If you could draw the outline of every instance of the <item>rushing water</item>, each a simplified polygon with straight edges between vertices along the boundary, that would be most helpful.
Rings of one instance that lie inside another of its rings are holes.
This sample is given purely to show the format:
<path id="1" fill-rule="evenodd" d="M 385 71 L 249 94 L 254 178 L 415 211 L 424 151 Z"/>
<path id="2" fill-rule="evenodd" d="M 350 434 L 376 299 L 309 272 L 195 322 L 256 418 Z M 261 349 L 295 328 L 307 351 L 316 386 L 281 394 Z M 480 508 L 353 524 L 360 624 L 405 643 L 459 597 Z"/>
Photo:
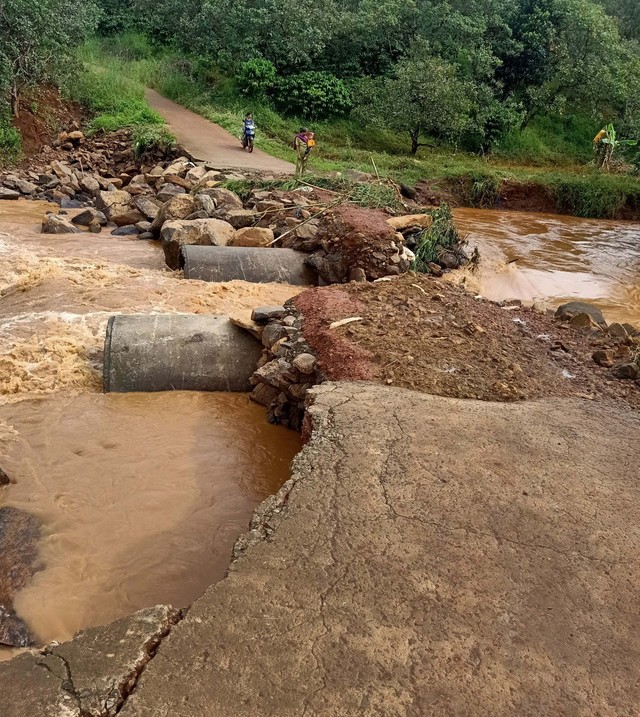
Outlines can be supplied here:
<path id="1" fill-rule="evenodd" d="M 264 411 L 243 395 L 186 393 L 101 395 L 102 352 L 106 322 L 113 313 L 187 312 L 223 314 L 245 318 L 255 306 L 280 304 L 300 290 L 295 287 L 234 282 L 216 285 L 184 280 L 164 267 L 162 252 L 155 243 L 101 234 L 46 236 L 38 232 L 46 204 L 19 201 L 0 204 L 0 464 L 16 483 L 0 491 L 0 503 L 32 512 L 43 521 L 43 536 L 39 546 L 42 569 L 15 599 L 15 609 L 41 641 L 68 639 L 77 629 L 105 622 L 145 606 L 163 603 L 185 606 L 225 573 L 235 538 L 246 529 L 253 509 L 289 477 L 289 463 L 301 445 L 298 434 L 266 423 Z"/>
<path id="2" fill-rule="evenodd" d="M 609 321 L 629 322 L 640 326 L 640 223 L 581 219 L 575 217 L 533 213 L 467 209 L 455 210 L 456 225 L 461 232 L 468 235 L 470 247 L 478 246 L 481 258 L 479 268 L 474 277 L 468 278 L 469 286 L 491 300 L 518 299 L 528 302 L 542 301 L 555 306 L 572 299 L 584 300 L 599 306 Z"/>

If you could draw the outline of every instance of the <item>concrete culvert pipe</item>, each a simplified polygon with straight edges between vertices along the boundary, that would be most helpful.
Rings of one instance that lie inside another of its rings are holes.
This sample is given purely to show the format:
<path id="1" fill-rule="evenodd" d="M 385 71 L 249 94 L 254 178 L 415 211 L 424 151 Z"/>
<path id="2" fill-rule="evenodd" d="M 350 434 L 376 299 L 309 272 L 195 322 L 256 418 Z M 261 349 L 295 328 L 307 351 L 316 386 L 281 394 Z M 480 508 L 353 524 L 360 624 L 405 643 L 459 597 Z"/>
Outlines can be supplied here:
<path id="1" fill-rule="evenodd" d="M 262 347 L 255 337 L 231 323 L 226 316 L 169 314 L 165 315 L 127 315 L 111 317 L 108 323 L 104 354 L 104 392 L 152 392 L 174 390 L 245 392 L 251 390 L 250 379 L 261 355 Z"/>
<path id="2" fill-rule="evenodd" d="M 307 254 L 289 249 L 186 245 L 182 247 L 180 262 L 186 278 L 210 282 L 225 282 L 235 280 L 242 280 L 254 283 L 285 283 L 295 285 L 314 285 L 318 283 L 317 274 L 305 264 Z"/>

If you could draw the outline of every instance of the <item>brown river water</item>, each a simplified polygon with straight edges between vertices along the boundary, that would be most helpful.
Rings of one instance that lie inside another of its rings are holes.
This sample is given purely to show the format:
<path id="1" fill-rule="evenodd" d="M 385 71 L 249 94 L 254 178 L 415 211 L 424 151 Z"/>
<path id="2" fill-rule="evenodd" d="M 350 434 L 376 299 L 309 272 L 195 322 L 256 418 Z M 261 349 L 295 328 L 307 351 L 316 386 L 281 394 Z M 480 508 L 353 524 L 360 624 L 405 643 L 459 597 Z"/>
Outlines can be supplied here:
<path id="1" fill-rule="evenodd" d="M 226 572 L 235 538 L 246 530 L 254 508 L 288 479 L 290 462 L 301 446 L 298 434 L 266 423 L 264 409 L 250 402 L 246 395 L 186 393 L 107 395 L 101 393 L 102 352 L 106 323 L 112 313 L 192 312 L 246 317 L 254 306 L 281 304 L 300 290 L 295 287 L 238 282 L 216 285 L 186 280 L 165 269 L 161 250 L 153 243 L 103 234 L 44 236 L 37 231 L 48 204 L 0 201 L 0 464 L 15 483 L 0 491 L 0 503 L 35 513 L 44 523 L 39 552 L 41 569 L 14 601 L 15 609 L 41 641 L 69 639 L 78 629 L 106 622 L 140 608 L 161 603 L 186 606 Z M 13 654 L 0 648 L 0 660 Z"/>
<path id="2" fill-rule="evenodd" d="M 548 214 L 467 209 L 459 209 L 454 212 L 456 225 L 461 233 L 467 235 L 471 247 L 477 246 L 481 256 L 479 268 L 473 275 L 465 274 L 468 287 L 491 300 L 519 299 L 526 303 L 541 302 L 553 307 L 574 298 L 599 305 L 608 321 L 628 322 L 640 326 L 640 223 L 594 220 Z"/>
<path id="3" fill-rule="evenodd" d="M 188 281 L 165 269 L 161 250 L 154 243 L 102 235 L 43 236 L 37 230 L 47 204 L 0 201 L 0 464 L 16 483 L 0 491 L 0 503 L 32 512 L 43 521 L 43 535 L 39 545 L 41 569 L 15 600 L 15 607 L 41 641 L 68 639 L 77 629 L 105 622 L 156 602 L 185 606 L 225 573 L 235 538 L 246 529 L 253 509 L 288 478 L 290 461 L 301 446 L 298 434 L 267 424 L 264 411 L 242 395 L 189 393 L 105 395 L 101 393 L 102 352 L 106 322 L 112 313 L 195 312 L 246 316 L 254 306 L 280 304 L 299 290 L 294 287 L 233 282 L 217 285 Z M 518 298 L 555 304 L 574 297 L 600 304 L 608 319 L 640 323 L 640 224 L 593 221 L 551 215 L 457 209 L 456 224 L 483 255 L 478 273 L 460 275 L 470 288 L 493 300 Z M 12 653 L 0 650 L 0 660 Z"/>

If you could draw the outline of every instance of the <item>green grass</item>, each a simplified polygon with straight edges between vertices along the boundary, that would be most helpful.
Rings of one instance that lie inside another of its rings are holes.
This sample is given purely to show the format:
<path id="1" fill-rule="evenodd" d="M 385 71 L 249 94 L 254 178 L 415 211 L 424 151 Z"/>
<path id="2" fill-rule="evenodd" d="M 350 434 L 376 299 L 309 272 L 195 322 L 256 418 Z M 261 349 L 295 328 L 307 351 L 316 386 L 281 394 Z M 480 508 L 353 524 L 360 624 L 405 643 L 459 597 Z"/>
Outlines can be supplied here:
<path id="1" fill-rule="evenodd" d="M 20 133 L 13 126 L 11 120 L 10 110 L 3 111 L 0 105 L 0 168 L 12 165 L 21 157 L 21 140 Z"/>
<path id="2" fill-rule="evenodd" d="M 144 86 L 122 74 L 115 67 L 88 66 L 85 73 L 81 74 L 67 91 L 70 98 L 88 108 L 93 115 L 88 126 L 89 131 L 113 131 L 124 128 L 164 124 L 163 119 L 150 108 L 144 96 Z"/>
<path id="3" fill-rule="evenodd" d="M 431 212 L 433 219 L 431 226 L 422 233 L 417 242 L 415 250 L 416 258 L 414 264 L 414 269 L 427 274 L 430 270 L 428 265 L 432 262 L 436 262 L 443 250 L 456 248 L 460 243 L 461 238 L 455 227 L 452 214 L 448 205 L 444 204 Z"/>
<path id="4" fill-rule="evenodd" d="M 473 155 L 445 147 L 423 148 L 415 158 L 408 154 L 408 138 L 394 132 L 363 127 L 347 120 L 313 123 L 318 145 L 310 163 L 316 184 L 322 176 L 353 169 L 379 174 L 409 187 L 428 179 L 431 190 L 451 192 L 458 201 L 471 206 L 494 207 L 506 182 L 542 186 L 559 211 L 590 217 L 613 217 L 623 206 L 640 208 L 640 178 L 624 175 L 604 175 L 591 164 L 591 140 L 596 130 L 587 119 L 576 117 L 557 118 L 541 117 L 535 119 L 525 131 L 508 135 L 492 156 Z M 303 120 L 279 115 L 268 103 L 250 100 L 238 92 L 233 81 L 202 61 L 182 57 L 171 50 L 154 48 L 144 37 L 130 33 L 126 36 L 89 42 L 81 49 L 81 57 L 88 66 L 105 68 L 103 73 L 91 71 L 82 83 L 86 88 L 78 97 L 86 96 L 100 113 L 93 124 L 103 128 L 126 121 L 133 125 L 146 122 L 148 108 L 144 107 L 142 87 L 147 86 L 216 123 L 235 134 L 239 134 L 242 118 L 247 111 L 253 111 L 258 129 L 257 146 L 275 157 L 292 161 L 291 138 Z M 387 206 L 385 197 L 368 197 L 373 206 Z"/>

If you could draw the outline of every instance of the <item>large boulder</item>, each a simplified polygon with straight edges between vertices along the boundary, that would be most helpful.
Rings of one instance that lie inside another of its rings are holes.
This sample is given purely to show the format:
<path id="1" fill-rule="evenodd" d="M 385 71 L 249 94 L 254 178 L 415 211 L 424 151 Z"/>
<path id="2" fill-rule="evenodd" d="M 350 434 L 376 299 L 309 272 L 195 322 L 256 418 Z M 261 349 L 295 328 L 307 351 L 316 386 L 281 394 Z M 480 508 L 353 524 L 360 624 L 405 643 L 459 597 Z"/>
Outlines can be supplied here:
<path id="1" fill-rule="evenodd" d="M 105 214 L 93 208 L 88 208 L 83 211 L 72 218 L 71 221 L 74 225 L 84 226 L 88 226 L 96 222 L 101 226 L 107 225 L 107 219 Z"/>
<path id="2" fill-rule="evenodd" d="M 81 229 L 74 225 L 67 217 L 56 215 L 52 213 L 47 213 L 42 224 L 42 233 L 51 234 L 60 234 L 81 233 Z"/>
<path id="3" fill-rule="evenodd" d="M 143 195 L 136 197 L 133 201 L 133 205 L 142 213 L 147 220 L 153 221 L 158 216 L 162 203 L 150 197 Z"/>
<path id="4" fill-rule="evenodd" d="M 136 223 L 145 219 L 145 218 L 138 209 L 131 205 L 132 197 L 126 190 L 114 190 L 112 191 L 100 191 L 97 196 L 96 206 L 104 213 L 108 220 L 119 226 L 124 226 Z"/>
<path id="5" fill-rule="evenodd" d="M 600 309 L 593 305 L 585 302 L 573 301 L 559 306 L 555 314 L 556 318 L 562 321 L 569 321 L 580 314 L 587 314 L 593 321 L 596 324 L 602 328 L 606 328 L 607 324 L 605 319 Z"/>
<path id="6" fill-rule="evenodd" d="M 163 205 L 152 223 L 151 232 L 158 237 L 165 222 L 182 219 L 184 219 L 197 210 L 195 199 L 189 194 L 175 196 Z"/>
<path id="7" fill-rule="evenodd" d="M 178 220 L 168 221 L 162 226 L 161 239 L 167 265 L 173 269 L 178 269 L 181 246 L 186 245 L 227 246 L 233 237 L 235 232 L 232 226 L 222 220 L 214 219 L 200 219 L 192 221 Z"/>
<path id="8" fill-rule="evenodd" d="M 216 207 L 220 210 L 243 209 L 243 203 L 239 196 L 227 189 L 219 187 L 216 187 L 202 190 L 202 193 L 206 194 L 212 198 L 216 203 Z"/>
<path id="9" fill-rule="evenodd" d="M 271 245 L 274 241 L 274 234 L 272 230 L 267 228 L 250 227 L 237 230 L 235 234 L 229 243 L 229 246 L 242 247 L 265 247 Z"/>
<path id="10" fill-rule="evenodd" d="M 185 194 L 187 190 L 183 187 L 173 183 L 167 183 L 162 185 L 157 194 L 158 198 L 164 202 L 169 201 L 172 197 L 177 196 L 181 194 Z"/>
<path id="11" fill-rule="evenodd" d="M 16 200 L 20 198 L 20 193 L 14 190 L 4 187 L 0 186 L 0 200 Z"/>

